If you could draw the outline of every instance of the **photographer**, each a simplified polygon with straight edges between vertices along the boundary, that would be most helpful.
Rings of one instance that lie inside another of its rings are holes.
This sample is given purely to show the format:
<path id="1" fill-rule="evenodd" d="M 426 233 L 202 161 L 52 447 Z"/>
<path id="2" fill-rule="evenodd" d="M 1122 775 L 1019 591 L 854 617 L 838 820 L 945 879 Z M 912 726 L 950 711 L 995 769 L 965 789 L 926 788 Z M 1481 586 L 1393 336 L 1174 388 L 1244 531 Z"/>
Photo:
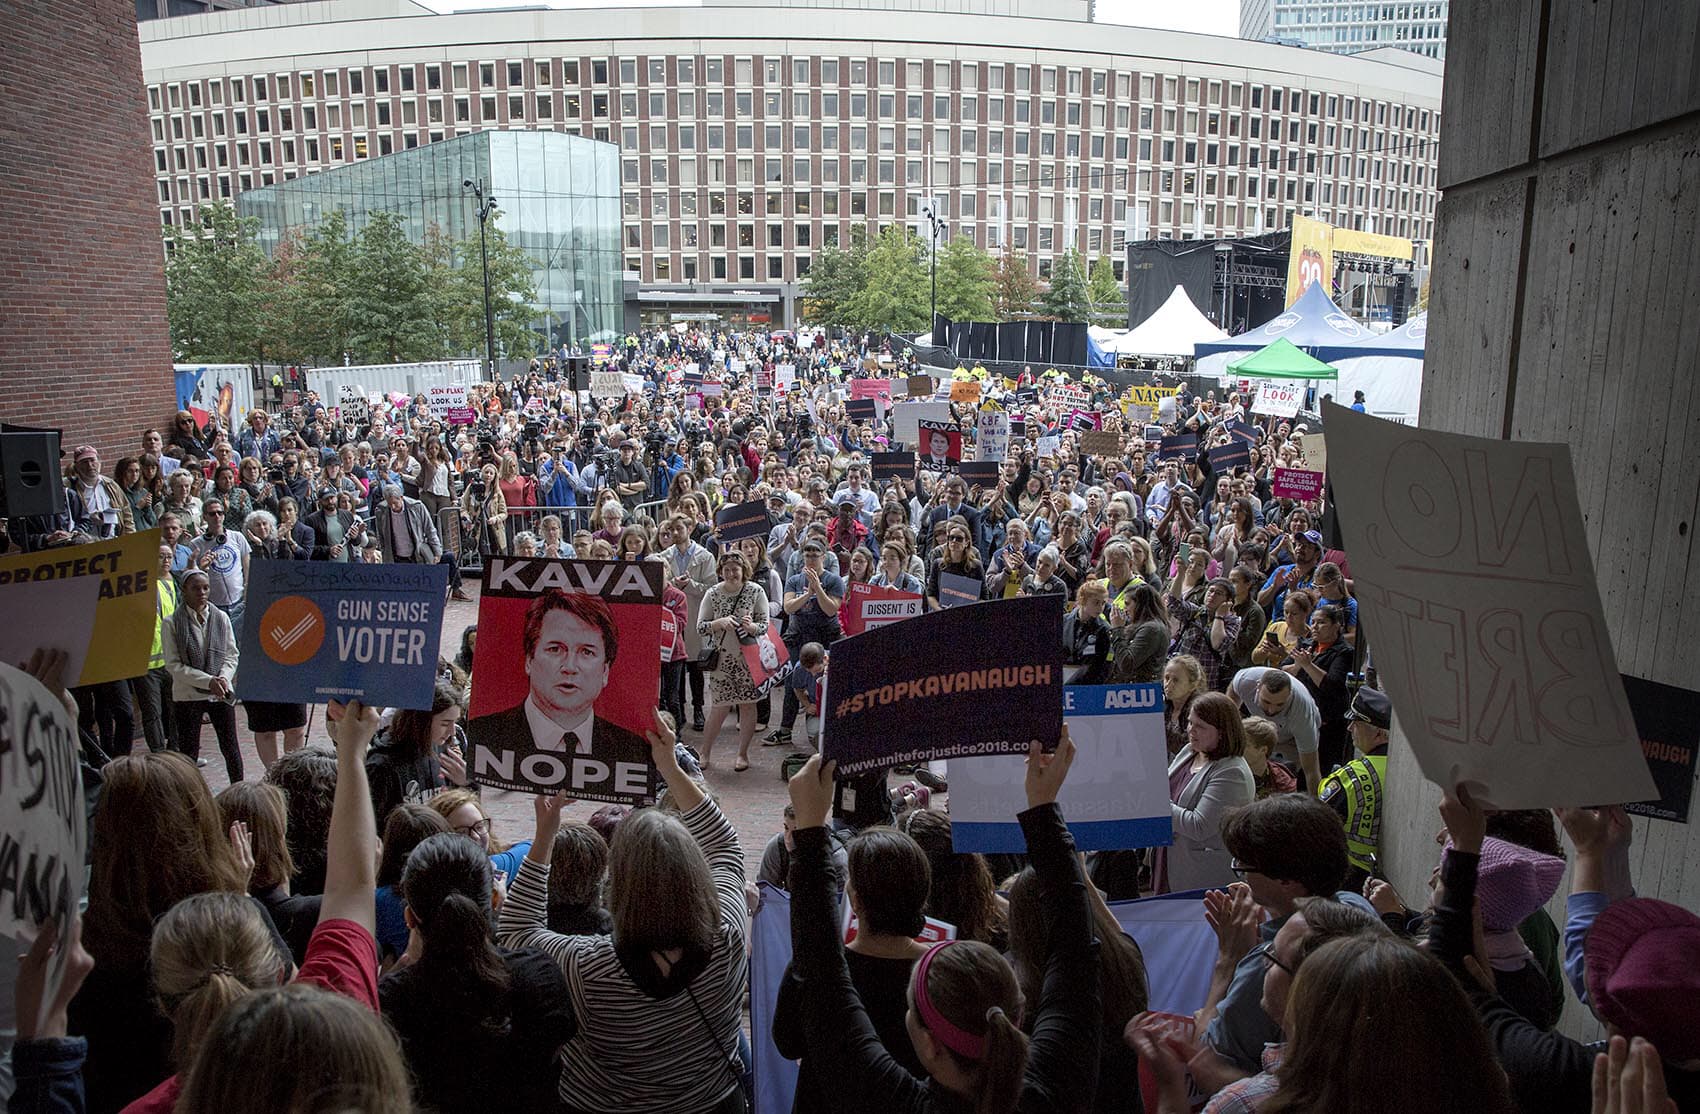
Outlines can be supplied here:
<path id="1" fill-rule="evenodd" d="M 619 498 L 622 506 L 627 513 L 634 511 L 648 490 L 648 470 L 638 458 L 638 451 L 642 446 L 636 438 L 626 437 L 620 444 L 619 457 L 608 470 L 608 485 Z"/>
<path id="2" fill-rule="evenodd" d="M 496 480 L 496 467 L 492 464 L 482 464 L 476 473 L 471 473 L 461 504 L 461 511 L 464 521 L 477 527 L 476 539 L 479 551 L 487 553 L 506 553 L 507 506 Z"/>

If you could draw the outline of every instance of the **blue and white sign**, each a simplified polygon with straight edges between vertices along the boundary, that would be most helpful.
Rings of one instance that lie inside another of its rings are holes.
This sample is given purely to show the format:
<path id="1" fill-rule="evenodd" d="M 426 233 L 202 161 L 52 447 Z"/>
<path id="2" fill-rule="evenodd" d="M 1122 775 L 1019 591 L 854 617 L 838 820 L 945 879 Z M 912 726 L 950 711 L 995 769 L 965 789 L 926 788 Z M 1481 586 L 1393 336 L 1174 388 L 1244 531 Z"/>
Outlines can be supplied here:
<path id="1" fill-rule="evenodd" d="M 448 577 L 446 566 L 254 560 L 240 636 L 240 665 L 235 685 L 240 698 L 291 703 L 357 700 L 393 708 L 430 709 L 433 697 Z"/>
<path id="2" fill-rule="evenodd" d="M 1078 751 L 1058 801 L 1079 850 L 1131 849 L 1171 844 L 1172 832 L 1164 726 L 1164 702 L 1160 684 L 1064 686 L 1064 721 Z M 1021 853 L 1026 843 L 1016 816 L 1026 808 L 1024 756 L 990 756 L 949 760 L 950 806 L 954 849 L 959 852 Z"/>

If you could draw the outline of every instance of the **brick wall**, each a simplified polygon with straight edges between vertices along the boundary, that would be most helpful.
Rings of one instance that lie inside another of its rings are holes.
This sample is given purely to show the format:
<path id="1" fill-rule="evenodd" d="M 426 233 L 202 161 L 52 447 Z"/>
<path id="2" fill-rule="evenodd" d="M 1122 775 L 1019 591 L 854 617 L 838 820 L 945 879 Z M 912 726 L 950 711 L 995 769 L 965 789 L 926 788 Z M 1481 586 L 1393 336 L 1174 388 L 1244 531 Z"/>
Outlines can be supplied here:
<path id="1" fill-rule="evenodd" d="M 5 6 L 6 62 L 0 69 L 0 419 L 63 428 L 66 449 L 86 440 L 98 446 L 108 469 L 120 453 L 136 451 L 142 427 L 165 424 L 175 406 L 159 230 L 146 101 L 132 0 L 34 0 Z"/>

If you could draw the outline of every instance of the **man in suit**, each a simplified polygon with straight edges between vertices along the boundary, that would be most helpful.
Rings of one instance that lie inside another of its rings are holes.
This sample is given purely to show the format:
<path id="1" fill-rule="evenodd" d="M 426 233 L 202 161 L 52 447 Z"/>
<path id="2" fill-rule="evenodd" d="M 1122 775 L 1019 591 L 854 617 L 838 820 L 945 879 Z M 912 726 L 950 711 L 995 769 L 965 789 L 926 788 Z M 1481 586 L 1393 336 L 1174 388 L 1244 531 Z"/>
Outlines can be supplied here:
<path id="1" fill-rule="evenodd" d="M 953 474 L 945 477 L 943 499 L 927 513 L 920 536 L 929 539 L 936 524 L 951 517 L 960 516 L 968 523 L 971 542 L 976 549 L 982 549 L 983 530 L 981 512 L 966 502 L 967 489 L 965 481 L 958 475 Z"/>
<path id="2" fill-rule="evenodd" d="M 610 609 L 602 597 L 550 589 L 538 596 L 527 610 L 522 639 L 529 693 L 523 702 L 511 708 L 472 719 L 467 723 L 475 781 L 525 788 L 555 787 L 581 799 L 629 801 L 654 798 L 657 786 L 648 743 L 640 735 L 596 716 L 594 704 L 605 688 L 618 653 L 618 633 Z"/>

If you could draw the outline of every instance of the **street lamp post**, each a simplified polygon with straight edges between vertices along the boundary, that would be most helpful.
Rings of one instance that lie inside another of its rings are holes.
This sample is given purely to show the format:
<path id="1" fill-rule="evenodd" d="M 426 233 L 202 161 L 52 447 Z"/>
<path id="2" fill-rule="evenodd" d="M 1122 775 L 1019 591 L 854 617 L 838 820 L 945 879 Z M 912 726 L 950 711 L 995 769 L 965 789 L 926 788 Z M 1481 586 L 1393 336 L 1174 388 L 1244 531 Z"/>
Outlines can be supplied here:
<path id="1" fill-rule="evenodd" d="M 486 359 L 484 379 L 489 382 L 495 378 L 494 363 L 493 307 L 491 297 L 485 224 L 496 207 L 496 198 L 485 195 L 483 180 L 465 179 L 462 188 L 471 190 L 477 203 L 475 212 L 479 220 L 486 350 Z"/>
<path id="2" fill-rule="evenodd" d="M 921 214 L 929 222 L 931 237 L 930 266 L 931 290 L 931 315 L 929 319 L 929 335 L 936 328 L 937 310 L 936 267 L 938 242 L 939 236 L 945 227 L 931 204 L 922 207 Z M 939 337 L 930 337 L 934 346 L 939 346 Z"/>

